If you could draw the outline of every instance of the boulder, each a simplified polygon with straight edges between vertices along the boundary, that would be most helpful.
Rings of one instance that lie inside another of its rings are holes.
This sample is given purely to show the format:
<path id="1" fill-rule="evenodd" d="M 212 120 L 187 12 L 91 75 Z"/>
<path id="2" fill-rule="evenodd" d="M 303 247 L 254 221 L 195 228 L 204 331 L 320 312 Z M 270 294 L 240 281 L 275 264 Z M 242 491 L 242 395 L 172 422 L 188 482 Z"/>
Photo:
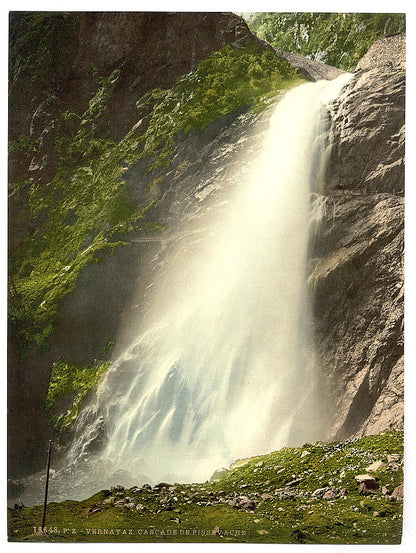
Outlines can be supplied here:
<path id="1" fill-rule="evenodd" d="M 360 484 L 360 483 L 365 482 L 376 481 L 376 479 L 374 476 L 367 474 L 361 474 L 354 477 L 355 481 Z"/>
<path id="2" fill-rule="evenodd" d="M 391 498 L 398 500 L 403 500 L 404 496 L 404 485 L 403 483 L 401 484 L 395 488 L 391 494 Z"/>
<path id="3" fill-rule="evenodd" d="M 386 464 L 380 460 L 373 463 L 368 467 L 366 469 L 367 471 L 372 472 L 376 472 L 380 470 L 382 468 L 386 466 Z"/>
<path id="4" fill-rule="evenodd" d="M 237 504 L 238 508 L 248 511 L 254 511 L 256 507 L 256 505 L 255 501 L 251 499 L 246 496 L 241 496 L 238 498 L 238 502 Z"/>
<path id="5" fill-rule="evenodd" d="M 111 492 L 119 493 L 125 491 L 125 487 L 121 485 L 117 485 L 111 488 Z"/>
<path id="6" fill-rule="evenodd" d="M 248 511 L 254 511 L 256 507 L 256 505 L 255 501 L 251 499 L 246 496 L 236 496 L 238 497 L 231 498 L 226 501 L 227 504 L 238 509 L 240 509 Z"/>
<path id="7" fill-rule="evenodd" d="M 322 495 L 322 499 L 325 500 L 332 500 L 336 498 L 337 496 L 337 495 L 332 489 L 329 489 Z"/>
<path id="8" fill-rule="evenodd" d="M 361 474 L 354 477 L 359 486 L 358 490 L 360 495 L 368 495 L 379 489 L 379 485 L 376 478 L 368 474 Z"/>
<path id="9" fill-rule="evenodd" d="M 128 502 L 124 504 L 124 507 L 127 509 L 132 510 L 136 508 L 136 504 L 133 502 Z"/>
<path id="10" fill-rule="evenodd" d="M 166 488 L 170 489 L 171 487 L 171 485 L 167 483 L 163 482 L 160 483 L 155 486 L 155 487 L 159 489 L 166 489 Z"/>
<path id="11" fill-rule="evenodd" d="M 387 455 L 387 461 L 389 464 L 392 463 L 397 464 L 401 463 L 402 459 L 402 456 L 399 454 L 391 454 Z"/>
<path id="12" fill-rule="evenodd" d="M 218 468 L 213 474 L 210 479 L 210 482 L 213 482 L 218 481 L 224 478 L 227 474 L 229 472 L 228 469 L 224 468 Z"/>
<path id="13" fill-rule="evenodd" d="M 365 481 L 360 482 L 358 491 L 360 495 L 369 495 L 373 493 L 377 490 L 379 489 L 379 484 L 374 480 L 365 480 Z"/>

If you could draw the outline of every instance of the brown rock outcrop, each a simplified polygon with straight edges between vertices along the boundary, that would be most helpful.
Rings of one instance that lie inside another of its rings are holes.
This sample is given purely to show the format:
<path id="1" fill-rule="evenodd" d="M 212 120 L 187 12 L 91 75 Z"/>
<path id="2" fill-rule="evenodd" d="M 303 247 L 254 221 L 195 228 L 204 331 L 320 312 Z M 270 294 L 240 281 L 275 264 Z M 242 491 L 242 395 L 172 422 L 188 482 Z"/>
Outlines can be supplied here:
<path id="1" fill-rule="evenodd" d="M 401 428 L 403 423 L 403 315 L 404 167 L 404 96 L 405 92 L 404 53 L 404 37 L 396 36 L 377 41 L 360 62 L 355 73 L 342 94 L 332 107 L 332 123 L 333 143 L 330 153 L 324 192 L 327 196 L 327 212 L 313 250 L 314 266 L 310 279 L 315 295 L 314 303 L 318 348 L 322 369 L 330 381 L 329 396 L 333 405 L 333 424 L 330 437 L 341 439 L 355 435 L 373 434 L 390 428 Z"/>
<path id="2" fill-rule="evenodd" d="M 402 35 L 378 40 L 359 63 L 349 85 L 333 106 L 333 148 L 329 160 L 327 190 L 333 192 L 344 190 L 361 194 L 385 192 L 403 196 L 404 188 L 404 149 L 405 129 L 404 125 L 405 89 L 405 39 Z"/>
<path id="3" fill-rule="evenodd" d="M 53 74 L 48 74 L 46 79 L 36 81 L 37 85 L 33 88 L 37 75 L 29 68 L 11 75 L 10 85 L 13 89 L 9 106 L 9 132 L 11 140 L 22 134 L 35 139 L 43 138 L 32 169 L 36 166 L 46 172 L 46 162 L 53 166 L 52 160 L 47 159 L 51 154 L 51 136 L 48 126 L 58 111 L 69 110 L 81 113 L 86 109 L 92 94 L 96 88 L 96 78 L 110 75 L 114 70 L 119 69 L 120 74 L 106 114 L 101 121 L 101 130 L 113 138 L 120 139 L 137 121 L 136 101 L 146 92 L 156 87 L 165 88 L 172 86 L 178 77 L 194 69 L 197 63 L 229 43 L 237 48 L 253 41 L 262 50 L 270 46 L 253 35 L 242 18 L 232 13 L 203 12 L 75 12 L 57 23 L 55 46 L 63 60 L 55 62 Z M 10 160 L 10 177 L 12 181 L 28 168 L 29 161 L 11 155 Z M 70 30 L 60 33 L 58 27 L 71 24 Z M 47 66 L 36 71 L 48 71 Z"/>
<path id="4" fill-rule="evenodd" d="M 404 496 L 404 485 L 403 483 L 401 484 L 395 488 L 391 494 L 391 498 L 393 498 L 397 500 L 403 500 Z"/>

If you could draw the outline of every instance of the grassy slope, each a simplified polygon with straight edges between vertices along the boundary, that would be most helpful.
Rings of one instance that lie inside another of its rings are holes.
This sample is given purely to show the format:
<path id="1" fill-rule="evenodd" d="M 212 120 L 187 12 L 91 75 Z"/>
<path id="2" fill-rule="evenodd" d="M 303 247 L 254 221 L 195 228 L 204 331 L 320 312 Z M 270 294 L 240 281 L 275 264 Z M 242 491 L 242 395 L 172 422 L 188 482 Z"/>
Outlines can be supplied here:
<path id="1" fill-rule="evenodd" d="M 396 454 L 403 456 L 403 432 L 388 432 L 379 435 L 332 444 L 306 444 L 301 448 L 285 448 L 267 455 L 252 458 L 242 466 L 230 470 L 222 480 L 203 484 L 176 485 L 170 489 L 158 489 L 134 488 L 118 492 L 103 490 L 83 502 L 69 501 L 48 504 L 47 534 L 34 533 L 34 529 L 39 526 L 42 515 L 42 506 L 21 509 L 9 509 L 9 541 L 80 542 L 197 542 L 379 544 L 400 543 L 402 523 L 402 501 L 387 500 L 381 490 L 384 485 L 391 491 L 403 481 L 403 468 L 401 460 L 397 463 L 388 462 L 387 455 Z M 370 464 L 380 460 L 386 465 L 373 475 L 379 479 L 380 488 L 371 495 L 360 496 L 354 476 L 364 473 Z M 226 502 L 242 494 L 255 501 L 255 510 L 251 512 L 237 508 Z M 343 488 L 345 495 L 331 500 L 313 497 L 313 490 L 329 486 L 337 494 Z M 134 503 L 134 509 L 126 507 L 129 503 Z M 114 501 L 121 501 L 120 506 L 113 505 Z M 139 510 L 135 509 L 137 504 L 143 507 Z"/>

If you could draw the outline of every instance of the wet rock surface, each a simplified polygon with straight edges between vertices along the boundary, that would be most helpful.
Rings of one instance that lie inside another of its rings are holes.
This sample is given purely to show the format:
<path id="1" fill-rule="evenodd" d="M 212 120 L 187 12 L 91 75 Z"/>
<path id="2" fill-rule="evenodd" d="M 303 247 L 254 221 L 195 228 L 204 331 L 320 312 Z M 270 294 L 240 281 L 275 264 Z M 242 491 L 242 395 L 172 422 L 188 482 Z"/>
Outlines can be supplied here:
<path id="1" fill-rule="evenodd" d="M 328 396 L 334 398 L 332 435 L 336 439 L 379 432 L 388 428 L 401 428 L 403 423 L 403 302 L 404 182 L 404 104 L 405 80 L 404 37 L 396 36 L 377 41 L 360 62 L 354 75 L 332 108 L 332 124 L 333 144 L 330 154 L 324 190 L 327 200 L 325 217 L 312 249 L 312 267 L 310 281 L 314 296 L 317 346 L 322 369 L 329 381 Z"/>

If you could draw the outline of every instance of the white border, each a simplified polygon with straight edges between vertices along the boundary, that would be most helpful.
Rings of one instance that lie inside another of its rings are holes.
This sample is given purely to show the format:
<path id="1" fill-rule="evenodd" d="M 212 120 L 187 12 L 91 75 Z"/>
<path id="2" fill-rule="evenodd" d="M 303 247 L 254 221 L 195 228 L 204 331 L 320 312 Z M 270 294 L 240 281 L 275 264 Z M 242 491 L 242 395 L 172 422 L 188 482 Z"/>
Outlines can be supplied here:
<path id="1" fill-rule="evenodd" d="M 260 11 L 281 12 L 285 11 L 324 12 L 378 12 L 407 13 L 407 51 L 408 55 L 406 116 L 407 120 L 406 147 L 407 154 L 406 169 L 406 298 L 406 384 L 405 388 L 406 432 L 406 468 L 405 528 L 402 545 L 307 545 L 303 553 L 311 551 L 315 553 L 349 552 L 362 549 L 363 553 L 381 553 L 407 550 L 416 543 L 416 512 L 415 508 L 416 472 L 416 451 L 414 415 L 414 370 L 413 363 L 416 344 L 415 311 L 415 294 L 413 285 L 416 281 L 414 246 L 416 215 L 414 172 L 414 111 L 409 98 L 415 98 L 413 58 L 415 51 L 415 44 L 413 39 L 414 11 L 409 1 L 368 0 L 343 2 L 335 1 L 301 1 L 283 2 L 266 0 L 252 1 L 213 0 L 205 6 L 188 1 L 167 1 L 160 0 L 137 2 L 122 0 L 110 3 L 106 0 L 61 2 L 45 0 L 37 2 L 29 1 L 2 2 L 1 35 L 2 45 L 0 58 L 2 65 L 2 131 L 2 166 L 3 183 L 7 182 L 6 163 L 7 155 L 7 71 L 8 33 L 8 11 L 209 11 L 251 12 Z M 186 549 L 193 552 L 195 548 L 206 550 L 223 548 L 232 553 L 242 546 L 245 553 L 262 550 L 294 551 L 303 545 L 267 544 L 263 545 L 245 544 L 99 544 L 31 544 L 7 542 L 7 529 L 2 525 L 5 521 L 6 491 L 6 462 L 2 457 L 1 466 L 4 471 L 2 480 L 0 502 L 4 509 L 0 525 L 0 544 L 13 551 L 18 551 L 22 548 L 29 548 L 29 553 L 45 548 L 49 551 L 63 548 L 81 553 L 87 546 L 89 552 L 102 550 L 109 551 L 122 545 L 130 549 L 152 551 L 162 548 L 176 553 Z M 4 226 L 0 245 L 2 264 L 0 274 L 2 307 L 6 306 L 7 282 L 5 238 L 7 234 L 7 207 L 1 202 L 1 221 Z M 2 318 L 0 344 L 3 357 L 1 381 L 1 405 L 6 406 L 6 336 Z M 0 435 L 4 445 L 6 441 L 5 407 L 1 411 Z"/>

